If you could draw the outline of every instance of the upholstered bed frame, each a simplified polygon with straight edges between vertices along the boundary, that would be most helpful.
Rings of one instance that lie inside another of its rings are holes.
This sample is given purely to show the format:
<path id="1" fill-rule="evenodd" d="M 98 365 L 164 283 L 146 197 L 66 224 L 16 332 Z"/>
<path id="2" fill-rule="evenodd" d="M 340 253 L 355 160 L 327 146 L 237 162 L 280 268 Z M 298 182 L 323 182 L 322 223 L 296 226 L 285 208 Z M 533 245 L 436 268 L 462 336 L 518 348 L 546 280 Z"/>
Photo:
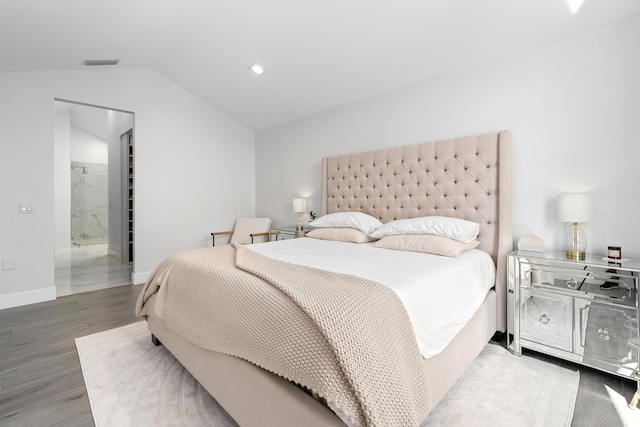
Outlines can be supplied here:
<path id="1" fill-rule="evenodd" d="M 511 134 L 507 131 L 500 132 L 340 156 L 324 158 L 322 162 L 322 214 L 344 211 L 360 211 L 378 218 L 384 223 L 398 219 L 435 215 L 460 218 L 480 223 L 479 248 L 491 254 L 499 271 L 496 287 L 498 302 L 497 322 L 499 331 L 505 332 L 506 326 L 506 255 L 512 248 L 511 197 Z"/>
<path id="2" fill-rule="evenodd" d="M 506 329 L 506 255 L 512 248 L 511 219 L 511 134 L 507 131 L 327 158 L 322 160 L 322 214 L 343 211 L 362 211 L 387 222 L 395 219 L 434 215 L 463 218 L 480 223 L 479 247 L 492 255 L 497 267 L 496 285 L 472 319 L 440 354 L 423 361 L 431 383 L 432 401 L 434 405 L 442 398 L 496 332 Z M 342 421 L 327 408 L 296 386 L 243 360 L 201 349 L 166 329 L 159 321 L 148 318 L 149 329 L 174 355 L 230 414 L 241 426 L 343 426 Z"/>

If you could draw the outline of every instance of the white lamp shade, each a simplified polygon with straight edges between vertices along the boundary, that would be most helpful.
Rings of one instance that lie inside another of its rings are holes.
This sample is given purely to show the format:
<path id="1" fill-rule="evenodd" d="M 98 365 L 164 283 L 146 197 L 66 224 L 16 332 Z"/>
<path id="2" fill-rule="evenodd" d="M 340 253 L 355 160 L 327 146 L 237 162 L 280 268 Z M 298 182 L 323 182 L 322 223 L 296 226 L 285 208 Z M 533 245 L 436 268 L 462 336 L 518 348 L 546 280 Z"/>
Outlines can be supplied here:
<path id="1" fill-rule="evenodd" d="M 558 217 L 561 222 L 580 223 L 589 222 L 593 220 L 594 210 L 594 204 L 592 196 L 589 194 L 567 194 L 558 196 Z"/>
<path id="2" fill-rule="evenodd" d="M 307 200 L 304 198 L 297 198 L 293 199 L 293 212 L 298 213 L 303 213 L 307 211 Z"/>

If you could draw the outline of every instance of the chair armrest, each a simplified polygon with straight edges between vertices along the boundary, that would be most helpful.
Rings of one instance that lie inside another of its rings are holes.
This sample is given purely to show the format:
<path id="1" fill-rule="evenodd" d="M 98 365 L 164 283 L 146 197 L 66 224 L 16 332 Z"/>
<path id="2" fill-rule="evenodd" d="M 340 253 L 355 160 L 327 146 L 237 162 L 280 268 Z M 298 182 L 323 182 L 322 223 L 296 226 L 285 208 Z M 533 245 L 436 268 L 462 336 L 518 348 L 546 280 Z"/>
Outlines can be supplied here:
<path id="1" fill-rule="evenodd" d="M 272 234 L 272 232 L 268 231 L 267 232 L 251 233 L 250 234 L 251 238 L 252 237 L 264 236 Z"/>
<path id="2" fill-rule="evenodd" d="M 269 236 L 269 240 L 271 235 L 276 235 L 276 239 L 277 241 L 277 236 L 279 233 L 279 231 L 275 230 L 271 230 L 269 231 L 256 233 L 252 233 L 250 234 L 251 240 L 252 245 L 254 237 L 263 236 Z"/>
<path id="3" fill-rule="evenodd" d="M 229 235 L 233 234 L 233 231 L 223 231 L 219 232 L 211 232 L 212 240 L 212 246 L 215 246 L 215 236 L 220 235 Z"/>
<path id="4" fill-rule="evenodd" d="M 223 234 L 230 235 L 228 234 L 233 234 L 233 231 L 222 231 L 220 232 L 212 232 L 211 235 L 214 236 Z"/>

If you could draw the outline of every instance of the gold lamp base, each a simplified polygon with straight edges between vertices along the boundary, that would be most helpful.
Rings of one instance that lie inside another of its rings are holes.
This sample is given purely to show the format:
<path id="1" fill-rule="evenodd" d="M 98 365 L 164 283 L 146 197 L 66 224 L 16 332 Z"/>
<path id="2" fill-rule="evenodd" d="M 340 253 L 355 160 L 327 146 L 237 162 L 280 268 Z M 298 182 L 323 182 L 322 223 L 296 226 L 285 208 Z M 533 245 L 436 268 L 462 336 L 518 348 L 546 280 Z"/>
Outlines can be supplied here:
<path id="1" fill-rule="evenodd" d="M 303 222 L 302 218 L 303 212 L 297 212 L 297 216 L 296 231 L 299 232 L 303 231 Z"/>
<path id="2" fill-rule="evenodd" d="M 585 259 L 586 255 L 587 254 L 583 251 L 566 250 L 566 254 L 568 259 L 580 261 Z"/>

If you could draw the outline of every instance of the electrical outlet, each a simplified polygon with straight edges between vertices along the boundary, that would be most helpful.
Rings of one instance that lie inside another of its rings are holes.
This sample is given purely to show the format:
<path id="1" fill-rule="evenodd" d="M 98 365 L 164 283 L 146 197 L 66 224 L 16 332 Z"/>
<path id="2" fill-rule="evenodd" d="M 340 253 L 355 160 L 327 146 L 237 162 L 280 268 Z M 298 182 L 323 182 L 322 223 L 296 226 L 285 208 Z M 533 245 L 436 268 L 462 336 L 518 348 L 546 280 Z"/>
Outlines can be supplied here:
<path id="1" fill-rule="evenodd" d="M 6 271 L 7 270 L 14 270 L 15 268 L 15 257 L 6 257 L 2 258 L 2 270 Z"/>

